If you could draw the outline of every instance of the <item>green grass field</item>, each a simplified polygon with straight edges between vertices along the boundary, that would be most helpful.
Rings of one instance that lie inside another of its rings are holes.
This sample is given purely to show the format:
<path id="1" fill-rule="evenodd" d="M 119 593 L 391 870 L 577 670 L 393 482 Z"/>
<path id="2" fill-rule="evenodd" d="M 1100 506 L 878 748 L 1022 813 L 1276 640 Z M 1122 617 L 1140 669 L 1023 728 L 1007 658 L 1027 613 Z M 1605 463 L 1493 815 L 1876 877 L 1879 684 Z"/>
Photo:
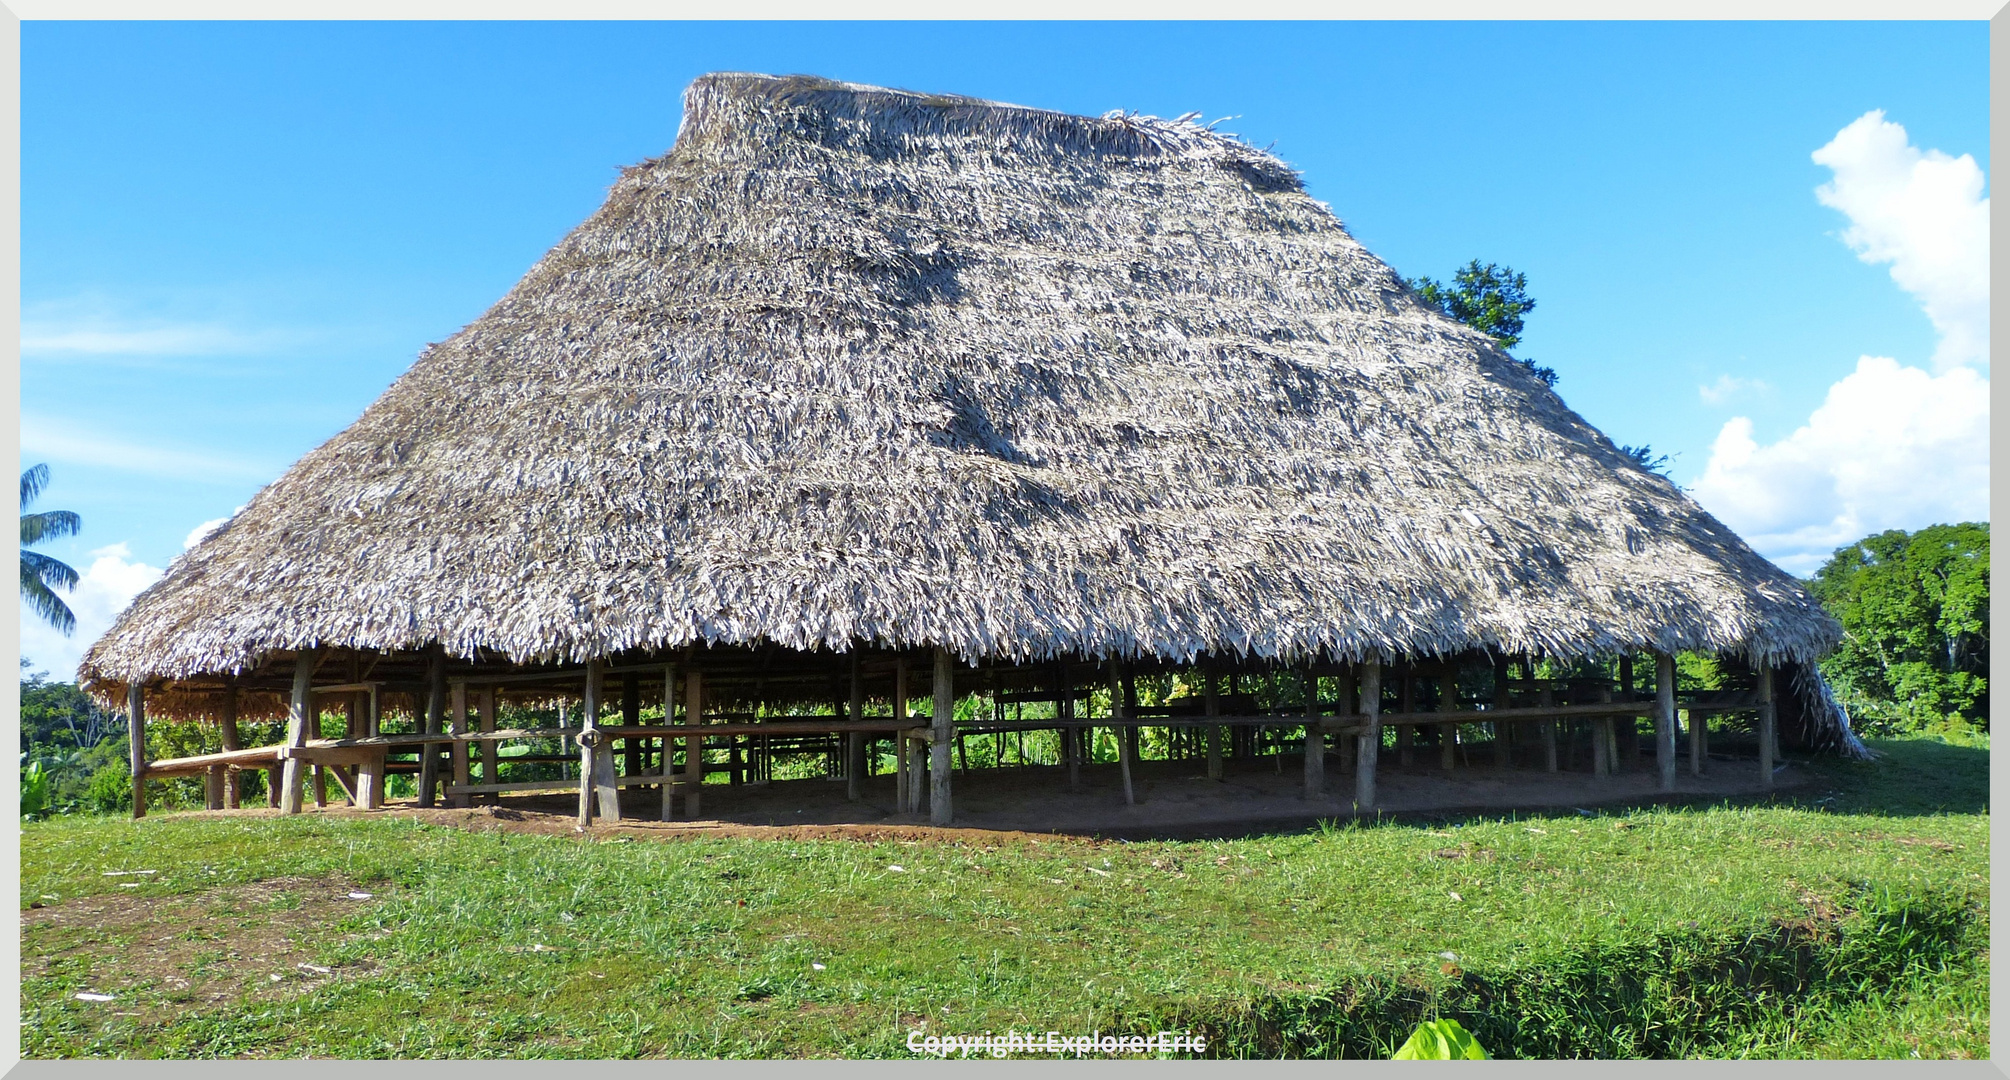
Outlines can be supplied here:
<path id="1" fill-rule="evenodd" d="M 386 817 L 71 819 L 26 826 L 23 841 L 23 1054 L 32 1057 L 105 1056 L 905 1056 L 908 1033 L 1200 1031 L 1212 1056 L 1387 1056 L 1423 1017 L 1455 1016 L 1498 1057 L 1979 1057 L 1987 1055 L 1988 750 L 1923 741 L 1879 742 L 1876 764 L 1818 763 L 1821 783 L 1770 803 L 1340 827 L 1229 841 L 1126 843 L 1063 839 L 989 846 L 911 842 L 696 840 L 663 843 L 475 832 Z"/>

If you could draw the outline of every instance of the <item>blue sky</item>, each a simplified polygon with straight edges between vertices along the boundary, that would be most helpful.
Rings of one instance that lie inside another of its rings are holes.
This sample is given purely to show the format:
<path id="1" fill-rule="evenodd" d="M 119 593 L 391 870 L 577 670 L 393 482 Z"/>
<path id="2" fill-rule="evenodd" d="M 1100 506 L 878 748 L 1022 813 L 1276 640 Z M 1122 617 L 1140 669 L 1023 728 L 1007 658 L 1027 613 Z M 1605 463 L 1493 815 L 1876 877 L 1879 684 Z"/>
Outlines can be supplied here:
<path id="1" fill-rule="evenodd" d="M 1940 257 L 1939 231 L 1974 231 L 1976 184 L 1957 159 L 1987 159 L 1987 27 L 1981 23 L 1748 24 L 626 24 L 26 23 L 22 34 L 23 465 L 47 460 L 55 475 L 42 505 L 80 511 L 84 534 L 45 549 L 90 573 L 73 642 L 24 626 L 24 652 L 61 674 L 127 596 L 180 551 L 192 527 L 227 515 L 296 458 L 346 425 L 428 344 L 474 319 L 603 197 L 618 168 L 665 151 L 676 136 L 681 88 L 705 70 L 792 71 L 1095 114 L 1117 107 L 1168 116 L 1198 110 L 1290 162 L 1367 247 L 1406 275 L 1444 276 L 1474 256 L 1524 270 L 1538 302 L 1520 352 L 1557 369 L 1564 400 L 1617 440 L 1675 454 L 1673 477 L 1787 568 L 1806 574 L 1845 529 L 1920 526 L 1947 516 L 1987 516 L 1972 470 L 1896 497 L 1801 498 L 1808 484 L 1863 487 L 1821 461 L 1865 422 L 1849 408 L 1904 399 L 1888 435 L 1908 469 L 1973 450 L 1975 416 L 1959 403 L 1986 397 L 1986 359 L 1948 354 L 1960 307 L 1966 263 Z M 1898 490 L 1896 472 L 1862 491 Z"/>

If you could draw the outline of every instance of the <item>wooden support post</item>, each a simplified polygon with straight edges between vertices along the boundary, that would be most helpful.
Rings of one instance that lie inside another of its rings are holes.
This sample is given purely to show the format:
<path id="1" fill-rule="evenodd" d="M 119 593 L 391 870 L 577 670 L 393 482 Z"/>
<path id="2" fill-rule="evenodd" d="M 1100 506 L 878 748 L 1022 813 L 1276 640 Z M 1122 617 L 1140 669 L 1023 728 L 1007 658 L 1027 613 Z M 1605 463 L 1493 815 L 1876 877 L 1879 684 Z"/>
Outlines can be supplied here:
<path id="1" fill-rule="evenodd" d="M 1210 725 L 1207 730 L 1207 777 L 1212 780 L 1221 780 L 1224 776 L 1224 770 L 1221 749 L 1223 730 L 1220 725 Z M 1209 717 L 1221 716 L 1217 674 L 1211 664 L 1204 664 L 1200 669 L 1204 687 L 1203 698 L 1205 715 Z"/>
<path id="2" fill-rule="evenodd" d="M 491 686 L 481 689 L 477 698 L 478 727 L 481 732 L 488 733 L 497 730 L 497 689 Z M 502 782 L 500 776 L 500 744 L 492 741 L 485 741 L 486 750 L 483 756 L 482 778 L 484 783 L 492 784 Z"/>
<path id="3" fill-rule="evenodd" d="M 596 737 L 591 761 L 593 790 L 596 796 L 598 817 L 612 821 L 621 820 L 613 740 L 597 730 L 603 705 L 603 665 L 600 659 L 588 659 L 586 666 L 583 699 L 583 729 L 595 731 Z"/>
<path id="4" fill-rule="evenodd" d="M 1775 682 L 1774 667 L 1762 666 L 1758 673 L 1758 686 L 1759 712 L 1757 733 L 1759 764 L 1762 786 L 1772 788 L 1777 750 L 1777 708 L 1775 698 Z"/>
<path id="5" fill-rule="evenodd" d="M 1493 667 L 1493 684 L 1492 703 L 1495 709 L 1505 709 L 1511 707 L 1511 694 L 1509 684 L 1509 665 L 1505 656 L 1495 656 Z M 1505 769 L 1512 765 L 1511 744 L 1513 722 L 1493 721 L 1495 766 Z"/>
<path id="6" fill-rule="evenodd" d="M 1068 770 L 1068 788 L 1071 793 L 1080 791 L 1080 769 L 1083 752 L 1081 733 L 1071 722 L 1074 718 L 1073 686 L 1067 664 L 1063 662 L 1056 662 L 1056 715 L 1063 723 L 1060 733 L 1063 751 Z"/>
<path id="7" fill-rule="evenodd" d="M 287 745 L 295 748 L 304 747 L 311 736 L 318 736 L 318 717 L 312 716 L 315 705 L 312 689 L 312 677 L 320 655 L 314 650 L 304 650 L 296 654 L 288 722 Z M 279 808 L 282 814 L 302 813 L 303 793 L 302 759 L 290 757 L 283 761 Z"/>
<path id="8" fill-rule="evenodd" d="M 1318 678 L 1309 662 L 1303 676 L 1306 720 L 1304 740 L 1304 799 L 1317 801 L 1324 798 L 1325 779 L 1324 774 L 1325 738 L 1318 725 L 1321 714 L 1318 690 Z"/>
<path id="9" fill-rule="evenodd" d="M 1126 691 L 1129 681 L 1119 663 L 1113 659 L 1110 663 L 1111 693 L 1111 713 L 1113 718 L 1127 722 L 1117 726 L 1115 732 L 1123 791 L 1126 805 L 1135 805 L 1131 763 L 1132 747 L 1130 736 L 1133 730 L 1127 724 L 1132 715 L 1128 705 L 1130 695 Z"/>
<path id="10" fill-rule="evenodd" d="M 228 767 L 221 764 L 209 766 L 205 772 L 205 786 L 206 808 L 210 810 L 222 810 L 225 805 L 224 789 Z"/>
<path id="11" fill-rule="evenodd" d="M 1634 658 L 1630 653 L 1621 655 L 1619 663 L 1619 678 L 1621 686 L 1622 700 L 1629 701 L 1637 700 L 1634 666 Z M 1642 762 L 1644 756 L 1643 745 L 1639 731 L 1638 718 L 1628 716 L 1625 720 L 1629 746 L 1628 753 L 1636 767 Z"/>
<path id="12" fill-rule="evenodd" d="M 955 695 L 953 659 L 948 649 L 939 646 L 934 650 L 933 693 L 930 793 L 930 821 L 936 825 L 949 825 L 953 819 L 951 772 L 951 745 L 954 735 L 954 711 Z"/>
<path id="13" fill-rule="evenodd" d="M 703 759 L 703 738 L 701 734 L 690 734 L 685 737 L 686 754 L 685 771 L 684 814 L 687 819 L 697 819 L 702 811 Z M 684 676 L 685 690 L 685 724 L 693 729 L 703 725 L 703 672 L 687 665 Z"/>
<path id="14" fill-rule="evenodd" d="M 231 751 L 242 749 L 241 736 L 237 715 L 237 689 L 234 679 L 226 678 L 220 712 L 218 717 L 222 750 Z M 224 777 L 223 798 L 224 808 L 237 809 L 241 807 L 241 771 L 236 768 L 226 768 Z"/>
<path id="15" fill-rule="evenodd" d="M 621 712 L 623 725 L 635 726 L 640 724 L 640 682 L 638 672 L 628 672 L 623 675 L 621 690 Z M 634 776 L 643 774 L 642 758 L 647 741 L 631 737 L 624 740 L 623 771 L 625 775 Z"/>
<path id="16" fill-rule="evenodd" d="M 356 802 L 361 809 L 374 810 L 383 808 L 385 765 L 384 754 L 380 753 L 356 765 Z"/>
<path id="17" fill-rule="evenodd" d="M 1453 771 L 1456 765 L 1455 756 L 1458 744 L 1458 725 L 1455 721 L 1439 725 L 1441 748 L 1441 770 L 1448 772 Z M 1458 707 L 1457 673 L 1455 667 L 1449 667 L 1440 676 L 1439 712 L 1456 712 Z"/>
<path id="18" fill-rule="evenodd" d="M 1405 663 L 1395 668 L 1398 684 L 1399 709 L 1406 714 L 1415 711 L 1415 679 L 1409 664 Z M 1398 727 L 1395 736 L 1400 766 L 1409 767 L 1415 762 L 1413 749 L 1419 734 L 1415 726 L 1406 724 Z"/>
<path id="19" fill-rule="evenodd" d="M 658 774 L 662 782 L 659 787 L 660 805 L 660 821 L 673 821 L 674 775 L 673 761 L 674 755 L 671 741 L 667 735 L 661 741 L 661 751 Z M 677 673 L 674 665 L 666 665 L 663 672 L 662 723 L 669 726 L 675 722 L 676 710 L 676 685 Z"/>
<path id="20" fill-rule="evenodd" d="M 312 777 L 315 802 L 317 808 L 324 808 L 328 805 L 327 782 L 327 767 L 319 762 L 312 764 Z"/>
<path id="21" fill-rule="evenodd" d="M 469 731 L 467 689 L 465 682 L 457 681 L 451 685 L 449 708 L 450 731 L 458 736 Z M 469 782 L 469 743 L 457 740 L 450 747 L 452 784 L 465 787 Z M 470 799 L 465 793 L 449 797 L 449 805 L 455 807 L 466 807 L 470 805 Z"/>
<path id="22" fill-rule="evenodd" d="M 1703 776 L 1703 757 L 1704 751 L 1702 729 L 1706 722 L 1704 710 L 1692 707 L 1683 711 L 1688 737 L 1689 763 L 1691 775 L 1698 777 Z"/>
<path id="23" fill-rule="evenodd" d="M 896 770 L 896 812 L 907 813 L 915 810 L 918 786 L 915 782 L 915 769 L 917 753 L 903 727 L 895 732 Z M 908 720 L 909 672 L 907 657 L 903 652 L 895 657 L 895 678 L 891 704 L 893 717 L 905 726 Z"/>
<path id="24" fill-rule="evenodd" d="M 1378 659 L 1371 658 L 1362 662 L 1360 670 L 1360 711 L 1363 717 L 1363 731 L 1357 736 L 1355 797 L 1354 801 L 1357 813 L 1374 807 L 1376 802 L 1376 773 L 1382 739 L 1380 721 L 1381 683 L 1381 666 Z"/>
<path id="25" fill-rule="evenodd" d="M 1554 773 L 1559 771 L 1557 736 L 1557 720 L 1553 716 L 1539 721 L 1545 760 L 1545 772 Z M 1551 680 L 1545 680 L 1539 692 L 1539 704 L 1545 708 L 1555 705 L 1554 689 Z"/>
<path id="26" fill-rule="evenodd" d="M 144 818 L 146 811 L 145 779 L 148 761 L 146 750 L 146 722 L 143 685 L 137 681 L 128 685 L 127 700 L 130 769 L 132 778 L 132 812 L 135 819 Z"/>
<path id="27" fill-rule="evenodd" d="M 430 651 L 427 673 L 428 681 L 424 725 L 424 734 L 437 735 L 442 732 L 446 700 L 445 656 L 443 646 L 435 644 Z M 417 803 L 420 808 L 430 808 L 435 805 L 439 776 L 440 744 L 427 743 L 421 747 L 420 780 Z"/>
<path id="28" fill-rule="evenodd" d="M 865 737 L 861 731 L 846 732 L 846 796 L 849 801 L 859 801 L 862 797 L 862 784 L 865 765 Z M 847 703 L 847 721 L 854 725 L 864 721 L 864 686 L 862 668 L 862 649 L 855 644 L 851 651 L 849 675 L 849 693 Z"/>
<path id="29" fill-rule="evenodd" d="M 1612 769 L 1612 756 L 1610 743 L 1612 739 L 1612 725 L 1609 717 L 1594 718 L 1592 725 L 1592 753 L 1595 776 L 1602 777 L 1610 776 Z M 1612 690 L 1608 687 L 1601 687 L 1599 696 L 1602 702 L 1611 702 L 1613 698 Z"/>
<path id="30" fill-rule="evenodd" d="M 1675 725 L 1676 671 L 1673 655 L 1656 651 L 1656 757 L 1658 769 L 1659 790 L 1666 792 L 1674 790 L 1676 775 Z"/>

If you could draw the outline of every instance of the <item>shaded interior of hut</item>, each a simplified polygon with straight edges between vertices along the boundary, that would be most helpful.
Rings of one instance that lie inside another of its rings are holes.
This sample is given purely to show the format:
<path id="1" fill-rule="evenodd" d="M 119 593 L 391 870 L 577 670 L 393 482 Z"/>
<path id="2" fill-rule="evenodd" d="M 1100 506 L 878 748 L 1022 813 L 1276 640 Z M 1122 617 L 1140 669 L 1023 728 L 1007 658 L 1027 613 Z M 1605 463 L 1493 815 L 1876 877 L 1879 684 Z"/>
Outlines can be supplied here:
<path id="1" fill-rule="evenodd" d="M 969 664 L 942 650 L 862 647 L 841 653 L 719 646 L 547 667 L 449 657 L 441 648 L 397 655 L 329 649 L 274 656 L 254 670 L 223 679 L 191 679 L 130 688 L 136 774 L 201 779 L 210 809 L 260 805 L 297 813 L 311 805 L 459 807 L 577 794 L 578 821 L 693 818 L 727 811 L 747 789 L 842 783 L 845 799 L 944 825 L 955 821 L 955 782 L 982 774 L 1034 777 L 1056 792 L 1102 792 L 1128 806 L 1140 802 L 1143 776 L 1169 773 L 1216 781 L 1253 773 L 1302 775 L 1302 798 L 1358 811 L 1375 809 L 1377 776 L 1434 771 L 1617 776 L 1646 774 L 1670 791 L 1679 775 L 1736 769 L 1770 784 L 1783 747 L 1813 747 L 1821 738 L 1818 704 L 1793 667 L 1756 670 L 1733 657 L 1710 658 L 1709 690 L 1665 653 L 1567 661 L 1473 651 L 1456 656 L 1287 664 L 1237 657 L 1200 657 L 1191 662 L 1067 659 Z M 140 753 L 148 713 L 207 719 L 220 750 L 148 763 Z M 142 784 L 134 814 L 146 813 Z"/>

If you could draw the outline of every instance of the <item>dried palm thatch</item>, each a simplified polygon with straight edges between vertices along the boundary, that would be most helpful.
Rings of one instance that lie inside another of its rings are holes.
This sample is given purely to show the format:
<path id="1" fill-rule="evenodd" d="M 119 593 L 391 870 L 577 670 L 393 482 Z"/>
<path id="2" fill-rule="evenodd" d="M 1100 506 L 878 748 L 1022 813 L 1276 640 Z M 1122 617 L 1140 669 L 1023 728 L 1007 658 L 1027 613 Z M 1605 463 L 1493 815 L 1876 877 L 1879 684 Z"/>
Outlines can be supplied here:
<path id="1" fill-rule="evenodd" d="M 941 645 L 968 659 L 1236 654 L 1285 660 L 1455 653 L 1474 647 L 1568 658 L 1644 649 L 1734 652 L 1757 664 L 1812 660 L 1832 647 L 1840 629 L 1805 591 L 1661 477 L 1641 469 L 1485 336 L 1426 309 L 1277 159 L 1190 122 L 1113 114 L 1097 118 L 796 77 L 714 74 L 693 83 L 674 148 L 625 172 L 606 201 L 481 318 L 426 352 L 353 426 L 305 456 L 141 595 L 82 662 L 90 686 L 248 670 L 275 653 L 318 645 L 391 652 L 441 643 L 449 654 L 545 663 L 693 644 L 770 643 L 794 650 Z"/>

